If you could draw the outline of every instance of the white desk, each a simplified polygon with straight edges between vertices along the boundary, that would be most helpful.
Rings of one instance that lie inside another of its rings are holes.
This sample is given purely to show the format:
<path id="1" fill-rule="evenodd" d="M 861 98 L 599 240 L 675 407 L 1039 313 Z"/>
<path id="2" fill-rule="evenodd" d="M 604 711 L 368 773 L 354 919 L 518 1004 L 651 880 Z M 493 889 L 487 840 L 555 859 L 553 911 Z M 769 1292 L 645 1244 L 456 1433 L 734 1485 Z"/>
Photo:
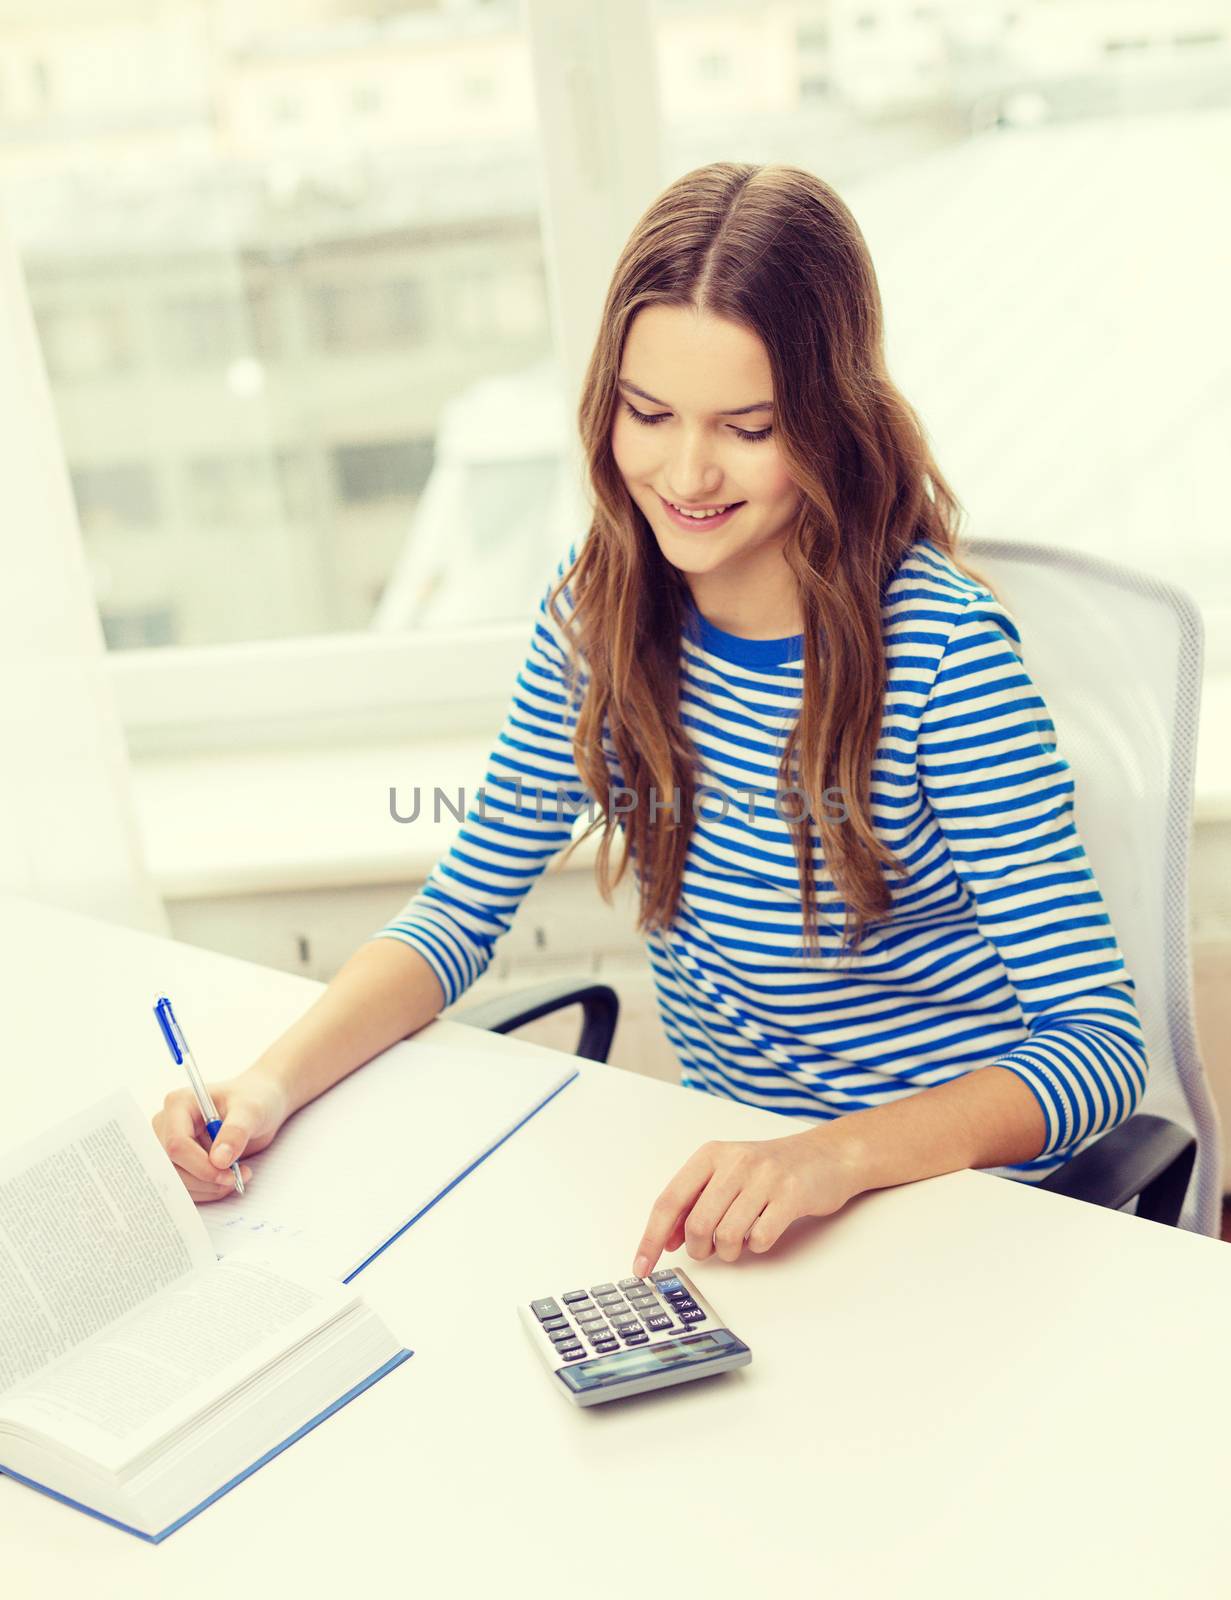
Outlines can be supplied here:
<path id="1" fill-rule="evenodd" d="M 968 1172 L 862 1197 L 835 1218 L 799 1226 L 770 1255 L 688 1267 L 755 1356 L 746 1371 L 585 1412 L 558 1399 L 514 1317 L 517 1300 L 626 1272 L 649 1205 L 667 1177 L 704 1138 L 775 1135 L 783 1126 L 771 1115 L 586 1063 L 582 1076 L 366 1270 L 358 1282 L 415 1356 L 156 1548 L 0 1477 L 0 1591 L 12 1600 L 71 1593 L 99 1597 L 328 1595 L 743 1596 L 768 1590 L 834 1597 L 1214 1595 L 1231 1590 L 1231 1544 L 1220 1531 L 1227 1497 L 1216 1449 L 1228 1423 L 1231 1254 L 1222 1244 Z M 5 1123 L 15 1138 L 126 1082 L 152 1113 L 171 1081 L 148 1010 L 156 986 L 193 998 L 195 1050 L 210 1077 L 237 1071 L 306 1007 L 318 985 L 177 944 L 9 900 L 0 902 L 0 958 L 5 976 Z M 434 1022 L 442 1047 L 470 1029 Z M 492 1050 L 535 1048 L 493 1037 Z M 202 985 L 216 1008 L 202 1016 Z"/>

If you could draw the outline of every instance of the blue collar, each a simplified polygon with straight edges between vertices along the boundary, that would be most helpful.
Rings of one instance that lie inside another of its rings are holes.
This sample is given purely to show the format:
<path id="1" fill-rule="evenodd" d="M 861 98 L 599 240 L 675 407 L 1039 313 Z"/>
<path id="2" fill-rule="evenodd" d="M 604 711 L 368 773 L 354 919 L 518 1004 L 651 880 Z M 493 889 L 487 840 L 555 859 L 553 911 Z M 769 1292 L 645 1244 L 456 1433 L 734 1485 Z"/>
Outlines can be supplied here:
<path id="1" fill-rule="evenodd" d="M 705 652 L 746 667 L 766 669 L 803 661 L 803 634 L 771 639 L 752 639 L 734 635 L 719 628 L 701 614 L 690 593 L 686 597 L 687 614 L 686 623 L 690 637 Z"/>

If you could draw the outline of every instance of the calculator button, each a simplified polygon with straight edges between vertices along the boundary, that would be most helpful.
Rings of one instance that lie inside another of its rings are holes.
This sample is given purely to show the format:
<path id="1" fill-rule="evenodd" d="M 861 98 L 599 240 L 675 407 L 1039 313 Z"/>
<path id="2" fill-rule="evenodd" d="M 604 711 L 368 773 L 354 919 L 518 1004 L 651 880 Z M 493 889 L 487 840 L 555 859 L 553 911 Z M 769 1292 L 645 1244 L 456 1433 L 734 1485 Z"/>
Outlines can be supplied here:
<path id="1" fill-rule="evenodd" d="M 656 1283 L 660 1284 L 673 1280 L 677 1280 L 677 1273 L 675 1269 L 658 1269 L 650 1274 L 651 1279 Z"/>
<path id="2" fill-rule="evenodd" d="M 550 1333 L 568 1327 L 568 1320 L 563 1316 L 547 1318 L 542 1323 L 543 1330 Z"/>
<path id="3" fill-rule="evenodd" d="M 633 1288 L 644 1288 L 643 1280 L 639 1278 L 634 1277 L 620 1280 L 618 1286 L 622 1290 L 627 1290 Z"/>
<path id="4" fill-rule="evenodd" d="M 683 1310 L 678 1313 L 681 1322 L 686 1324 L 695 1323 L 705 1319 L 705 1313 L 698 1308 L 688 1310 Z"/>
<path id="5" fill-rule="evenodd" d="M 597 1304 L 604 1306 L 623 1303 L 623 1298 L 618 1291 L 613 1288 L 608 1291 L 595 1291 L 595 1299 Z"/>
<path id="6" fill-rule="evenodd" d="M 589 1325 L 604 1320 L 602 1311 L 595 1308 L 591 1308 L 573 1312 L 577 1322 L 583 1326 Z"/>
<path id="7" fill-rule="evenodd" d="M 595 1341 L 594 1346 L 595 1351 L 601 1354 L 607 1354 L 620 1348 L 619 1341 L 614 1338 L 609 1338 Z"/>
<path id="8" fill-rule="evenodd" d="M 673 1272 L 662 1276 L 654 1274 L 654 1280 L 661 1293 L 669 1295 L 679 1292 L 686 1292 L 680 1279 Z"/>
<path id="9" fill-rule="evenodd" d="M 590 1293 L 598 1298 L 616 1291 L 616 1287 L 614 1283 L 602 1283 L 591 1287 Z"/>
<path id="10" fill-rule="evenodd" d="M 558 1352 L 565 1360 L 572 1361 L 586 1357 L 586 1353 L 582 1346 L 577 1345 L 568 1347 L 561 1347 Z"/>
<path id="11" fill-rule="evenodd" d="M 582 1290 L 565 1293 L 562 1297 L 563 1302 L 569 1305 L 589 1299 L 589 1291 Z"/>
<path id="12" fill-rule="evenodd" d="M 673 1310 L 677 1313 L 687 1310 L 694 1310 L 699 1309 L 697 1305 L 696 1301 L 687 1296 L 680 1296 L 671 1298 L 671 1305 Z"/>
<path id="13" fill-rule="evenodd" d="M 618 1332 L 639 1327 L 639 1320 L 631 1313 L 623 1313 L 613 1317 L 612 1321 Z"/>
<path id="14" fill-rule="evenodd" d="M 674 1325 L 670 1317 L 662 1314 L 656 1314 L 646 1318 L 644 1324 L 647 1330 L 653 1332 L 670 1330 Z"/>
<path id="15" fill-rule="evenodd" d="M 642 1330 L 625 1333 L 623 1336 L 625 1344 L 631 1345 L 644 1343 L 649 1341 L 649 1335 Z"/>
<path id="16" fill-rule="evenodd" d="M 549 1338 L 555 1345 L 567 1344 L 576 1342 L 576 1335 L 570 1326 L 550 1332 Z"/>
<path id="17" fill-rule="evenodd" d="M 561 1315 L 561 1309 L 554 1299 L 538 1299 L 531 1303 L 531 1308 L 541 1322 Z"/>

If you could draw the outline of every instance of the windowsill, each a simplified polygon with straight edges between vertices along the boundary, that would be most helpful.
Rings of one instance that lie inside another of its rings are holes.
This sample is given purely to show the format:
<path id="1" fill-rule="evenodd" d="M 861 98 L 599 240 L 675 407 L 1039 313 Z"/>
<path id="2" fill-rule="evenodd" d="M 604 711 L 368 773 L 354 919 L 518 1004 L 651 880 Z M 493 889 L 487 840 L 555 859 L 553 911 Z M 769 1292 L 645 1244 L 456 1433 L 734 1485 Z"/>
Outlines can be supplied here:
<path id="1" fill-rule="evenodd" d="M 404 739 L 351 745 L 137 758 L 132 762 L 135 797 L 148 863 L 159 892 L 169 901 L 247 894 L 421 882 L 450 845 L 459 823 L 442 801 L 433 815 L 433 789 L 456 801 L 459 788 L 471 804 L 485 771 L 489 740 L 427 740 L 410 748 Z M 1204 688 L 1195 816 L 1198 827 L 1231 822 L 1231 754 L 1215 732 L 1231 724 L 1231 679 L 1213 679 Z M 575 852 L 561 869 L 558 857 L 548 870 L 590 870 L 598 845 L 596 836 Z M 415 784 L 420 788 L 420 816 L 413 822 L 397 823 L 389 813 L 389 789 L 396 786 L 400 811 L 411 809 Z"/>
<path id="2" fill-rule="evenodd" d="M 405 741 L 137 758 L 132 763 L 133 789 L 148 865 L 161 896 L 171 900 L 422 881 L 451 844 L 459 822 L 445 802 L 472 804 L 485 772 L 490 740 L 426 741 L 409 750 Z M 420 817 L 399 824 L 390 814 L 389 789 L 396 786 L 399 812 L 411 812 L 416 783 L 420 790 Z M 566 871 L 590 865 L 598 843 L 591 839 L 563 866 Z M 433 808 L 433 789 L 444 796 Z"/>

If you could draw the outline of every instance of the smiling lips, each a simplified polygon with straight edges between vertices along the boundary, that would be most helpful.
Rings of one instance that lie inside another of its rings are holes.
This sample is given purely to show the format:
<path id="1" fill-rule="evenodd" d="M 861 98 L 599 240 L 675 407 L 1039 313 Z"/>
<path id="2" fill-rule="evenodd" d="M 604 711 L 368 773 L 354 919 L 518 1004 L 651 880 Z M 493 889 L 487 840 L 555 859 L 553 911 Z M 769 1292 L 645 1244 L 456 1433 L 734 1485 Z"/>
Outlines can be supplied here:
<path id="1" fill-rule="evenodd" d="M 726 522 L 745 502 L 732 502 L 717 511 L 710 510 L 689 512 L 669 501 L 660 495 L 660 499 L 670 517 L 680 526 L 704 526 Z"/>

